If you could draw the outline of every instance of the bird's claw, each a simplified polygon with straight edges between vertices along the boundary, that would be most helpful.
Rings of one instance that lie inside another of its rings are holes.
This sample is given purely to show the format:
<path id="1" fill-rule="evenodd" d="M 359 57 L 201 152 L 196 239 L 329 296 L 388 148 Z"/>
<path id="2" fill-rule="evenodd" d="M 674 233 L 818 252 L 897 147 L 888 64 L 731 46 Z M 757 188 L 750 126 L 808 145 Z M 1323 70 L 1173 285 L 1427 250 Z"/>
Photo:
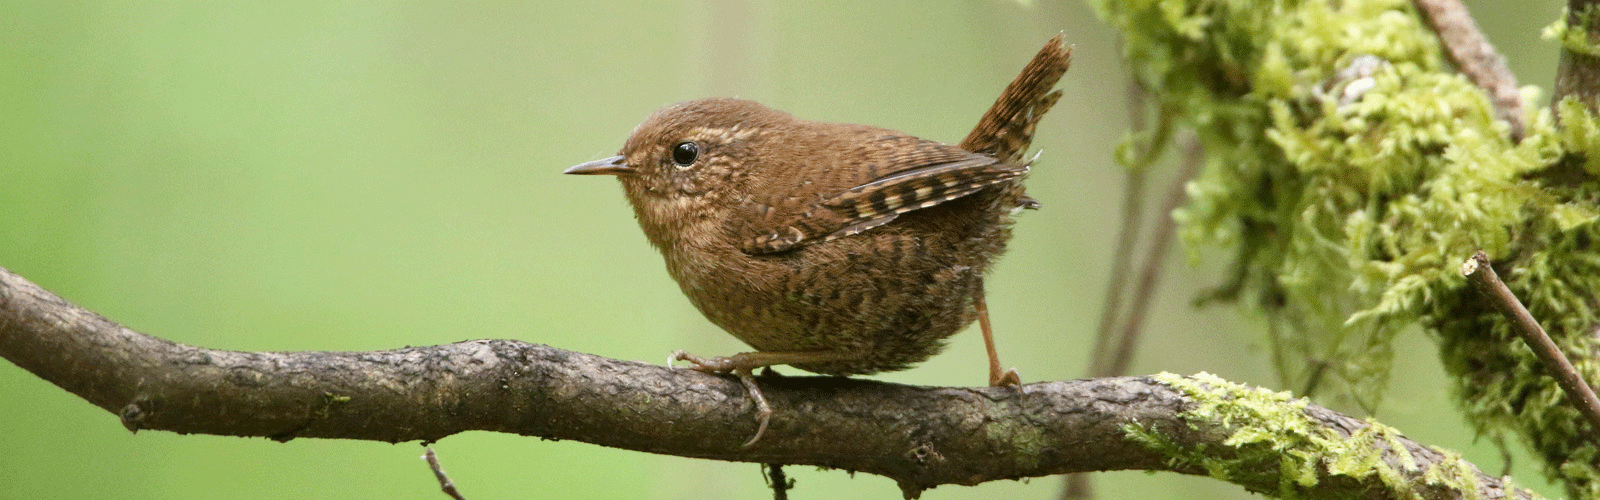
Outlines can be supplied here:
<path id="1" fill-rule="evenodd" d="M 990 387 L 1021 387 L 1020 375 L 1014 367 L 994 376 L 991 376 Z"/>

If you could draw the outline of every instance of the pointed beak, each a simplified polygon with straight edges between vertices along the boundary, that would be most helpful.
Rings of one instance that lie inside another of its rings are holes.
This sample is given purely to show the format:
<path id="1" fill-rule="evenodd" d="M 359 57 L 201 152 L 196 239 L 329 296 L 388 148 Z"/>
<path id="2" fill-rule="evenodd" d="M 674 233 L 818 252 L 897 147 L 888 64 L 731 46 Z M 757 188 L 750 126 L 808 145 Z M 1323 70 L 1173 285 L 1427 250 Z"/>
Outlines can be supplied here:
<path id="1" fill-rule="evenodd" d="M 563 174 L 586 175 L 622 175 L 634 173 L 634 169 L 626 164 L 624 156 L 618 155 L 613 157 L 596 160 L 580 164 L 565 170 Z"/>

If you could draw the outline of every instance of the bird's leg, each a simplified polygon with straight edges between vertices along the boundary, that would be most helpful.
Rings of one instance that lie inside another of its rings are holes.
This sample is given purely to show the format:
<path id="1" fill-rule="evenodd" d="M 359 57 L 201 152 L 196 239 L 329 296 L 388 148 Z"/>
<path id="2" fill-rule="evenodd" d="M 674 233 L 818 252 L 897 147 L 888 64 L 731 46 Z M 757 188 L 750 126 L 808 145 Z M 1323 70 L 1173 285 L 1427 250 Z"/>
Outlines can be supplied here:
<path id="1" fill-rule="evenodd" d="M 987 352 L 989 364 L 989 384 L 994 387 L 1009 386 L 1021 386 L 1020 377 L 1015 368 L 1002 371 L 993 337 L 992 329 L 986 305 L 982 282 L 980 278 L 973 300 L 981 331 Z"/>
<path id="2" fill-rule="evenodd" d="M 859 353 L 834 351 L 792 352 L 746 352 L 724 357 L 704 358 L 680 350 L 673 353 L 668 360 L 669 365 L 674 361 L 688 361 L 695 370 L 711 373 L 732 373 L 737 376 L 746 389 L 756 406 L 756 419 L 759 423 L 757 431 L 742 447 L 748 447 L 757 442 L 767 429 L 772 412 L 771 407 L 757 385 L 753 373 L 753 369 L 782 364 L 799 364 L 850 360 L 859 357 Z"/>

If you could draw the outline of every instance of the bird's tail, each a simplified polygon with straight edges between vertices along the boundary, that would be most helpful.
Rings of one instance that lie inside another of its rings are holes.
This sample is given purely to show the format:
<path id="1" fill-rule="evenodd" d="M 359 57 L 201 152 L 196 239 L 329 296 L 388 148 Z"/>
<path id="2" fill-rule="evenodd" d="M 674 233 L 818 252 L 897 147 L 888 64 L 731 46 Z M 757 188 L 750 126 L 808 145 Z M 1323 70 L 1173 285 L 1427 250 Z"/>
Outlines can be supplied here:
<path id="1" fill-rule="evenodd" d="M 1070 66 L 1071 48 L 1064 44 L 1063 35 L 1059 34 L 1049 41 L 1003 92 L 972 131 L 959 145 L 965 150 L 990 155 L 1006 163 L 1022 164 L 1022 158 L 1030 144 L 1038 121 L 1061 98 L 1061 91 L 1052 89 Z"/>

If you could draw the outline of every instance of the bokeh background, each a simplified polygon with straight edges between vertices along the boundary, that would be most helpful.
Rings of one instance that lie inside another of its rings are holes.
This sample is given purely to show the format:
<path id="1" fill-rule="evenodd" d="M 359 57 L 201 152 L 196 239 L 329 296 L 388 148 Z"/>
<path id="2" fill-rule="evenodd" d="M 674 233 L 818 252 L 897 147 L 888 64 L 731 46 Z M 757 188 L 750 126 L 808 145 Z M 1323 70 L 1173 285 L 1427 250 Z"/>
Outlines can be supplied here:
<path id="1" fill-rule="evenodd" d="M 1067 95 L 1041 126 L 1035 146 L 1045 151 L 1028 184 L 1045 209 L 1026 214 L 989 287 L 1003 360 L 1031 380 L 1080 378 L 1108 279 L 1114 237 L 1123 179 L 1111 152 L 1127 126 L 1123 74 L 1114 37 L 1081 2 L 1001 1 L 798 2 L 713 0 L 666 2 L 0 2 L 0 264 L 91 310 L 142 331 L 184 343 L 235 350 L 370 350 L 483 338 L 514 338 L 618 358 L 660 363 L 675 348 L 720 355 L 744 348 L 693 311 L 640 233 L 614 180 L 560 176 L 566 166 L 613 154 L 636 122 L 663 104 L 712 95 L 748 97 L 811 119 L 868 123 L 950 142 L 958 141 L 1037 47 L 1058 31 L 1076 46 L 1074 66 L 1061 85 Z M 113 416 L 5 362 L 0 367 L 0 498 L 442 498 L 415 445 L 304 439 L 289 442 L 125 431 Z M 766 498 L 758 466 L 668 457 L 491 433 L 467 433 L 437 443 L 446 468 L 469 498 Z M 1220 277 L 1224 253 L 1201 248 L 1197 265 L 1175 250 L 1133 373 L 1209 371 L 1233 380 L 1274 387 L 1258 319 L 1226 306 L 1192 310 L 1189 299 Z M 1458 451 L 1495 474 L 1503 463 L 1497 447 L 1476 436 L 1453 409 L 1432 344 L 1418 332 L 1403 337 L 1388 398 L 1376 416 L 1421 441 Z M 1524 83 L 1549 88 L 1558 48 L 1537 33 L 1561 14 L 1559 1 L 1468 3 Z M 1250 496 L 1239 488 L 1204 478 L 1122 471 L 1097 475 L 1102 498 L 1234 498 Z M 986 377 L 981 342 L 972 332 L 957 337 L 946 353 L 914 369 L 875 378 L 926 385 L 979 385 Z M 879 477 L 791 466 L 796 498 L 898 498 L 894 483 Z M 1053 499 L 1061 487 L 1058 477 L 931 490 L 923 498 Z M 1515 444 L 1514 473 L 1519 482 L 1555 494 Z M 1168 168 L 1148 191 L 1156 208 Z"/>

